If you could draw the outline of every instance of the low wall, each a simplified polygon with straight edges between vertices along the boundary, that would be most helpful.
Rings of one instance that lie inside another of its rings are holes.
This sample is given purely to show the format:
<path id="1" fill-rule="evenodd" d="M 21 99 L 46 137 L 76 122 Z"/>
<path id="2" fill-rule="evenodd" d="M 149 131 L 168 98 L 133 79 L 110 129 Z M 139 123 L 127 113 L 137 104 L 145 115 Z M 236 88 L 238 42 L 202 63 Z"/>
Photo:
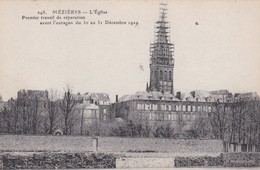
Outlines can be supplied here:
<path id="1" fill-rule="evenodd" d="M 176 157 L 174 161 L 175 167 L 260 167 L 260 153 L 252 153 L 241 152 L 237 153 L 223 153 L 219 156 L 215 157 L 204 156 L 198 157 Z"/>
<path id="2" fill-rule="evenodd" d="M 101 138 L 99 139 L 100 145 L 100 150 L 105 151 L 113 151 L 117 152 L 126 151 L 131 151 L 135 150 L 140 151 L 152 151 L 161 152 L 182 153 L 187 153 L 191 152 L 196 153 L 205 153 L 209 152 L 211 153 L 216 152 L 220 152 L 219 153 L 223 151 L 223 142 L 220 140 L 185 140 L 169 139 L 147 138 Z"/>
<path id="3" fill-rule="evenodd" d="M 171 153 L 219 153 L 223 152 L 223 142 L 220 140 L 184 140 L 170 139 L 148 138 L 131 138 L 109 137 L 98 137 L 98 151 L 105 152 L 118 152 L 141 151 L 168 152 Z M 55 151 L 84 152 L 93 150 L 91 137 L 77 136 L 30 136 L 20 135 L 14 136 L 8 135 L 0 136 L 0 150 L 9 151 L 7 150 L 26 151 L 35 151 L 39 150 L 44 151 Z"/>
<path id="4" fill-rule="evenodd" d="M 110 154 L 103 154 L 99 153 L 97 154 L 91 153 L 93 154 L 75 153 L 41 153 L 43 154 L 23 155 L 15 155 L 5 154 L 0 156 L 0 169 L 62 169 L 69 168 L 73 169 L 77 168 L 115 168 L 116 166 L 116 157 Z"/>

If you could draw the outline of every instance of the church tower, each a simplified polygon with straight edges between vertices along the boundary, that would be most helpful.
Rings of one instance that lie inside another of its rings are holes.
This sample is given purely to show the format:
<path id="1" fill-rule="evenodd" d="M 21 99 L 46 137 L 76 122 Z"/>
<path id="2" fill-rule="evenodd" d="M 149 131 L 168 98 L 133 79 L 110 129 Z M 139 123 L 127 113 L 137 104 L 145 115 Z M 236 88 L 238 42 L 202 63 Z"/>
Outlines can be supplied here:
<path id="1" fill-rule="evenodd" d="M 148 90 L 151 91 L 169 92 L 173 94 L 174 93 L 173 89 L 174 89 L 173 79 L 174 57 L 173 59 L 174 51 L 174 47 L 172 43 L 170 43 L 170 39 L 168 22 L 166 21 L 167 15 L 166 17 L 167 11 L 166 4 L 160 4 L 160 14 L 159 21 L 156 22 L 155 27 L 155 34 L 154 43 L 151 43 L 150 48 L 150 82 Z"/>

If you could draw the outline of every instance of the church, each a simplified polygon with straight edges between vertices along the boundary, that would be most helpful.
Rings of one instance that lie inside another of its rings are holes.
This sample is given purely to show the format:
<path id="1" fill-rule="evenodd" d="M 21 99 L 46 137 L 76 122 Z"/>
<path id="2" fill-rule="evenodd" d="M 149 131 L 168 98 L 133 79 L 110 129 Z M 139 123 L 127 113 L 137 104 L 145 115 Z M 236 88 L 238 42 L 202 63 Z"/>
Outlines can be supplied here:
<path id="1" fill-rule="evenodd" d="M 159 20 L 156 22 L 154 42 L 150 44 L 150 80 L 146 87 L 146 91 L 136 92 L 135 94 L 127 95 L 123 95 L 120 99 L 117 98 L 115 103 L 112 105 L 111 109 L 114 114 L 115 118 L 121 118 L 126 121 L 132 120 L 133 121 L 138 121 L 143 123 L 147 123 L 152 127 L 163 125 L 169 125 L 180 131 L 188 130 L 193 128 L 196 121 L 201 121 L 208 122 L 207 120 L 209 116 L 213 111 L 212 106 L 214 102 L 230 103 L 239 98 L 258 96 L 255 93 L 235 94 L 234 95 L 227 90 L 207 91 L 193 91 L 187 94 L 179 92 L 174 92 L 174 44 L 170 41 L 169 28 L 167 20 L 167 10 L 166 5 L 161 4 Z"/>

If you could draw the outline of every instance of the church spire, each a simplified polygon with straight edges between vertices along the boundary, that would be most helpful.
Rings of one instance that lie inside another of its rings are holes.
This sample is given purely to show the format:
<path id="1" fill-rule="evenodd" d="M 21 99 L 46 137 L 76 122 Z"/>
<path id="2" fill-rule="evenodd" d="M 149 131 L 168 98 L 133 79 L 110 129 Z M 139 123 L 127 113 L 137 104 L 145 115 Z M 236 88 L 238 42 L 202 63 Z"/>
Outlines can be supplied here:
<path id="1" fill-rule="evenodd" d="M 160 14 L 159 19 L 155 24 L 155 34 L 154 43 L 151 44 L 150 49 L 150 56 L 151 54 L 150 63 L 150 90 L 155 91 L 161 91 L 173 93 L 173 70 L 174 64 L 173 53 L 174 48 L 173 44 L 170 43 L 170 38 L 169 31 L 170 27 L 168 26 L 167 17 L 167 4 L 160 4 Z"/>

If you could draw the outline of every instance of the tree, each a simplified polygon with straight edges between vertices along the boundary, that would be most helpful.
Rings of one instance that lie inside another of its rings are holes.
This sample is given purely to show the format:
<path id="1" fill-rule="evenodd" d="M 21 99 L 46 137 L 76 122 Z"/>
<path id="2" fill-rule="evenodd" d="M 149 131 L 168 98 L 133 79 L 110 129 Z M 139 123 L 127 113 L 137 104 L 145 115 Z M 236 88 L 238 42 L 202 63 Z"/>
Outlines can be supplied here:
<path id="1" fill-rule="evenodd" d="M 46 110 L 47 116 L 46 114 L 44 125 L 45 129 L 45 133 L 52 134 L 54 134 L 53 133 L 57 126 L 59 107 L 59 102 L 58 104 L 57 99 L 58 93 L 57 95 L 57 90 L 50 89 L 49 92 L 49 97 L 44 105 L 44 107 Z"/>
<path id="2" fill-rule="evenodd" d="M 7 102 L 2 105 L 1 114 L 0 112 L 1 120 L 0 119 L 1 127 L 1 132 L 10 133 L 17 133 L 17 131 L 19 123 L 19 108 L 17 104 L 17 101 L 12 98 L 7 101 Z"/>
<path id="3" fill-rule="evenodd" d="M 39 102 L 40 102 L 38 97 L 36 94 L 34 97 L 33 95 L 31 99 L 30 97 L 30 103 L 31 123 L 30 122 L 31 126 L 31 129 L 33 134 L 37 134 L 37 131 L 38 127 L 37 129 L 39 122 L 39 114 L 38 116 Z"/>
<path id="4" fill-rule="evenodd" d="M 153 132 L 154 137 L 163 138 L 169 138 L 174 136 L 174 130 L 171 125 L 170 123 L 169 123 L 165 125 L 163 124 L 159 126 L 155 129 L 154 134 Z"/>
<path id="5" fill-rule="evenodd" d="M 228 123 L 229 119 L 228 115 L 229 117 L 230 108 L 228 103 L 222 103 L 218 101 L 212 104 L 212 112 L 208 114 L 209 119 L 211 126 L 214 137 L 214 138 L 218 139 L 222 139 L 223 140 L 228 129 L 229 129 L 229 125 Z"/>
<path id="6" fill-rule="evenodd" d="M 198 116 L 194 122 L 193 127 L 192 129 L 197 136 L 198 137 L 204 139 L 210 138 L 212 137 L 211 134 L 209 123 L 208 119 L 202 118 L 204 117 L 199 116 L 199 118 Z"/>
<path id="7" fill-rule="evenodd" d="M 74 113 L 74 107 L 76 103 L 74 99 L 73 100 L 72 92 L 72 88 L 69 86 L 67 86 L 65 90 L 63 98 L 60 102 L 60 109 L 61 109 L 64 120 L 64 134 L 67 135 L 71 134 L 74 123 L 75 116 Z"/>
<path id="8" fill-rule="evenodd" d="M 10 108 L 6 105 L 4 105 L 1 111 L 1 132 L 8 132 L 8 133 L 12 132 L 12 121 L 11 119 L 12 117 L 11 113 L 13 112 L 10 112 Z"/>
<path id="9" fill-rule="evenodd" d="M 230 106 L 229 124 L 230 128 L 229 130 L 229 134 L 228 134 L 230 139 L 228 140 L 231 142 L 237 143 L 241 143 L 245 133 L 246 129 L 246 115 L 248 111 L 249 102 L 247 99 L 243 99 L 243 100 L 240 99 L 235 101 L 234 102 L 229 104 Z"/>
<path id="10" fill-rule="evenodd" d="M 19 111 L 20 113 L 19 107 L 17 103 L 17 100 L 14 100 L 12 97 L 9 101 L 8 99 L 8 103 L 9 111 L 10 113 L 8 114 L 12 114 L 12 122 L 13 126 L 12 124 L 13 129 L 12 132 L 16 134 L 18 130 L 19 120 Z"/>
<path id="11" fill-rule="evenodd" d="M 178 112 L 180 113 L 177 113 L 177 121 L 176 119 L 177 123 L 178 131 L 180 134 L 183 130 L 183 128 L 186 124 L 185 119 L 184 121 L 182 113 Z"/>
<path id="12" fill-rule="evenodd" d="M 250 100 L 248 103 L 247 111 L 245 121 L 245 128 L 246 130 L 244 134 L 244 140 L 248 142 L 246 143 L 252 144 L 256 144 L 259 148 L 260 144 L 260 101 L 258 100 Z"/>
<path id="13" fill-rule="evenodd" d="M 22 97 L 17 98 L 17 104 L 19 108 L 19 111 L 21 112 L 22 120 L 21 118 L 22 122 L 22 132 L 23 134 L 27 134 L 29 130 L 29 114 L 28 110 L 29 106 L 28 97 L 24 92 L 21 96 Z"/>

